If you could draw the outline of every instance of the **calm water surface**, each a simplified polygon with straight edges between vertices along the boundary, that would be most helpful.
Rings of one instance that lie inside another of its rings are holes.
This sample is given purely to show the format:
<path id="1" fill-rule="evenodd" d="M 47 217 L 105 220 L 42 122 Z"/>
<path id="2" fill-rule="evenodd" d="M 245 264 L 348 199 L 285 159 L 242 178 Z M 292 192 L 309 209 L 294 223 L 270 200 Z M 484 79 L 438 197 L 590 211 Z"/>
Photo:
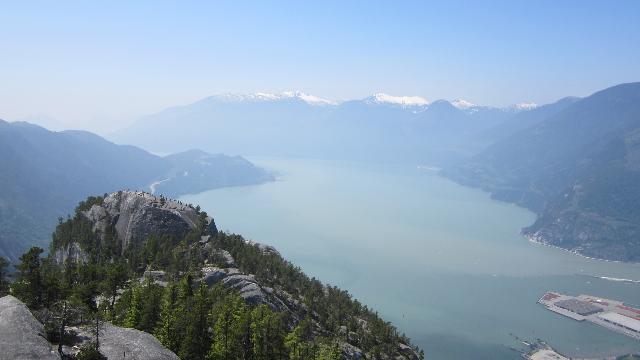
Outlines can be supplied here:
<path id="1" fill-rule="evenodd" d="M 375 309 L 424 348 L 428 359 L 517 359 L 520 355 L 509 348 L 522 348 L 513 335 L 529 340 L 544 339 L 561 351 L 573 356 L 595 356 L 623 352 L 640 351 L 640 343 L 591 324 L 573 321 L 545 310 L 535 302 L 547 289 L 575 294 L 586 293 L 640 305 L 640 285 L 593 278 L 599 276 L 640 280 L 640 265 L 624 264 L 585 259 L 563 251 L 530 243 L 519 235 L 519 229 L 535 221 L 535 214 L 516 206 L 491 200 L 486 193 L 458 185 L 433 173 L 410 167 L 389 167 L 307 160 L 252 158 L 254 162 L 279 174 L 279 181 L 263 185 L 220 189 L 182 197 L 183 201 L 199 204 L 214 217 L 220 229 L 242 234 L 248 238 L 273 245 L 288 259 L 298 265 L 308 274 L 350 291 L 355 297 Z"/>

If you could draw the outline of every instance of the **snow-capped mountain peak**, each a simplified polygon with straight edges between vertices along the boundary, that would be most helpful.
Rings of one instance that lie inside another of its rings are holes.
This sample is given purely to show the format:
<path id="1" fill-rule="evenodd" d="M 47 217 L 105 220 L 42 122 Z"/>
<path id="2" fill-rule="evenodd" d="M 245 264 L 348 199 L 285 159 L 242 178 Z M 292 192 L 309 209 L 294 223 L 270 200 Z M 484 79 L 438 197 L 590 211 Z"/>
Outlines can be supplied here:
<path id="1" fill-rule="evenodd" d="M 517 111 L 522 111 L 531 110 L 537 108 L 539 105 L 533 102 L 521 102 L 523 103 L 519 103 L 512 106 L 513 109 Z"/>
<path id="2" fill-rule="evenodd" d="M 380 104 L 383 103 L 397 105 L 405 107 L 410 107 L 425 106 L 429 104 L 429 101 L 421 97 L 417 96 L 395 96 L 382 93 L 377 93 L 364 100 L 368 103 L 376 103 Z"/>
<path id="3" fill-rule="evenodd" d="M 471 108 L 476 107 L 477 105 L 468 101 L 461 99 L 457 99 L 450 102 L 453 106 L 461 110 L 467 110 Z"/>
<path id="4" fill-rule="evenodd" d="M 230 93 L 212 96 L 210 99 L 222 102 L 268 102 L 294 99 L 298 99 L 312 105 L 334 105 L 338 104 L 334 101 L 307 94 L 299 91 L 287 91 L 280 93 L 273 93 L 259 92 L 248 94 L 234 94 Z"/>
<path id="5" fill-rule="evenodd" d="M 313 105 L 337 105 L 336 101 L 326 99 L 316 96 L 308 94 L 298 91 L 294 92 L 292 91 L 282 92 L 281 96 L 292 98 L 297 98 L 306 102 Z"/>

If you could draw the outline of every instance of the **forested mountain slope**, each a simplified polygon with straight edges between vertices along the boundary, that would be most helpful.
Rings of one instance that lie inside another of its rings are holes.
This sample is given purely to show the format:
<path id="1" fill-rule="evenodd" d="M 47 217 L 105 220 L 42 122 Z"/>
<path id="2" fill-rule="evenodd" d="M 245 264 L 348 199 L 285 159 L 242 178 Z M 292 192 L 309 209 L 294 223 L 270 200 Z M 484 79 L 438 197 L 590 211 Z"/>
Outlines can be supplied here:
<path id="1" fill-rule="evenodd" d="M 224 186 L 257 183 L 271 179 L 269 174 L 243 159 L 224 156 L 190 152 L 165 158 L 151 154 L 134 146 L 116 145 L 92 133 L 81 131 L 52 132 L 38 126 L 27 123 L 11 123 L 0 120 L 0 230 L 0 255 L 14 259 L 31 244 L 43 244 L 47 242 L 58 218 L 71 213 L 76 203 L 90 194 L 110 192 L 121 188 L 148 189 L 153 182 L 163 181 L 156 191 L 172 196 Z"/>
<path id="2" fill-rule="evenodd" d="M 638 207 L 640 196 L 640 83 L 628 83 L 608 88 L 578 101 L 556 114 L 537 124 L 516 133 L 498 142 L 462 165 L 446 169 L 444 174 L 463 183 L 480 187 L 492 193 L 495 198 L 520 204 L 537 212 L 539 217 L 534 225 L 524 231 L 538 241 L 559 246 L 591 256 L 624 261 L 640 261 L 640 212 Z"/>
<path id="3" fill-rule="evenodd" d="M 65 326 L 91 327 L 93 322 L 106 321 L 122 327 L 133 328 L 152 334 L 167 348 L 183 359 L 308 359 L 327 360 L 350 359 L 418 359 L 422 356 L 397 329 L 342 290 L 306 276 L 301 270 L 285 260 L 271 247 L 247 241 L 238 235 L 219 232 L 213 219 L 197 207 L 142 192 L 121 191 L 102 197 L 90 197 L 79 204 L 73 217 L 59 224 L 53 236 L 48 258 L 41 258 L 42 249 L 33 248 L 22 256 L 11 292 L 44 320 L 47 338 L 55 344 L 61 337 L 73 341 Z M 82 312 L 84 317 L 71 319 L 61 327 L 59 320 L 59 304 L 64 304 L 64 310 Z"/>

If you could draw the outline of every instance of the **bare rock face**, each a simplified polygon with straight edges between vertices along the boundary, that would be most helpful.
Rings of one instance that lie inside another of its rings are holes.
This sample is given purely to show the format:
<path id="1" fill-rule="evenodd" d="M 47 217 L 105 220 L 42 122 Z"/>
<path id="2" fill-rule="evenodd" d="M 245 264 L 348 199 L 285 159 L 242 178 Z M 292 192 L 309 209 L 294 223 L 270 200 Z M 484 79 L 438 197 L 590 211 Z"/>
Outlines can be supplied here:
<path id="1" fill-rule="evenodd" d="M 26 305 L 11 295 L 0 298 L 0 359 L 24 360 L 37 359 L 60 359 L 58 354 L 44 336 L 43 326 L 31 313 Z"/>
<path id="2" fill-rule="evenodd" d="M 94 205 L 83 214 L 94 224 L 94 230 L 102 234 L 109 225 L 114 225 L 118 238 L 122 241 L 123 249 L 133 244 L 138 244 L 154 234 L 170 235 L 180 239 L 197 226 L 199 215 L 195 208 L 177 201 L 158 197 L 145 192 L 133 191 L 121 191 L 107 195 L 101 205 Z M 210 231 L 215 234 L 217 230 L 212 218 L 208 216 L 207 220 Z"/>
<path id="3" fill-rule="evenodd" d="M 196 249 L 201 261 L 202 261 L 206 264 L 211 263 L 219 265 L 225 268 L 235 268 L 236 264 L 234 259 L 228 251 L 221 249 L 215 247 L 210 240 L 211 236 L 207 235 L 201 237 L 201 239 L 198 243 L 193 245 L 192 249 Z"/>
<path id="4" fill-rule="evenodd" d="M 100 345 L 99 350 L 103 355 L 109 359 L 148 360 L 179 360 L 178 356 L 166 348 L 152 335 L 145 332 L 134 329 L 118 327 L 105 322 L 100 331 Z M 84 327 L 79 329 L 78 333 L 85 341 L 89 341 L 92 337 L 90 330 Z"/>
<path id="5" fill-rule="evenodd" d="M 88 254 L 83 250 L 77 242 L 73 242 L 73 243 L 58 249 L 55 251 L 54 256 L 55 259 L 58 264 L 64 264 L 68 260 L 78 263 L 86 263 L 88 260 Z"/>
<path id="6" fill-rule="evenodd" d="M 290 312 L 290 309 L 285 302 L 276 293 L 273 289 L 261 286 L 256 280 L 253 275 L 247 275 L 241 272 L 236 268 L 221 268 L 209 266 L 202 268 L 203 280 L 209 286 L 220 283 L 232 289 L 237 290 L 241 297 L 250 304 L 265 304 L 277 311 L 285 311 Z"/>

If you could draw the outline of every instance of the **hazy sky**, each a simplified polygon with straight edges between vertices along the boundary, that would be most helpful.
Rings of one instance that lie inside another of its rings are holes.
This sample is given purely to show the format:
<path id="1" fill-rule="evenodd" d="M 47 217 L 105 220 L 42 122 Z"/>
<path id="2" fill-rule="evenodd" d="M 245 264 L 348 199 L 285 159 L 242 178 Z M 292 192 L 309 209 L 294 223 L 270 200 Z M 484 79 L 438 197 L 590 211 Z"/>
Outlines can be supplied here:
<path id="1" fill-rule="evenodd" d="M 4 1 L 0 7 L 0 118 L 12 120 L 43 114 L 76 128 L 85 128 L 104 133 L 127 124 L 137 117 L 217 93 L 297 90 L 332 99 L 361 98 L 378 91 L 396 95 L 420 95 L 430 100 L 462 98 L 480 104 L 505 105 L 523 101 L 546 103 L 567 95 L 581 96 L 614 84 L 640 80 L 640 1 L 556 1 L 379 1 L 229 1 L 225 2 L 99 1 L 33 1 Z"/>

